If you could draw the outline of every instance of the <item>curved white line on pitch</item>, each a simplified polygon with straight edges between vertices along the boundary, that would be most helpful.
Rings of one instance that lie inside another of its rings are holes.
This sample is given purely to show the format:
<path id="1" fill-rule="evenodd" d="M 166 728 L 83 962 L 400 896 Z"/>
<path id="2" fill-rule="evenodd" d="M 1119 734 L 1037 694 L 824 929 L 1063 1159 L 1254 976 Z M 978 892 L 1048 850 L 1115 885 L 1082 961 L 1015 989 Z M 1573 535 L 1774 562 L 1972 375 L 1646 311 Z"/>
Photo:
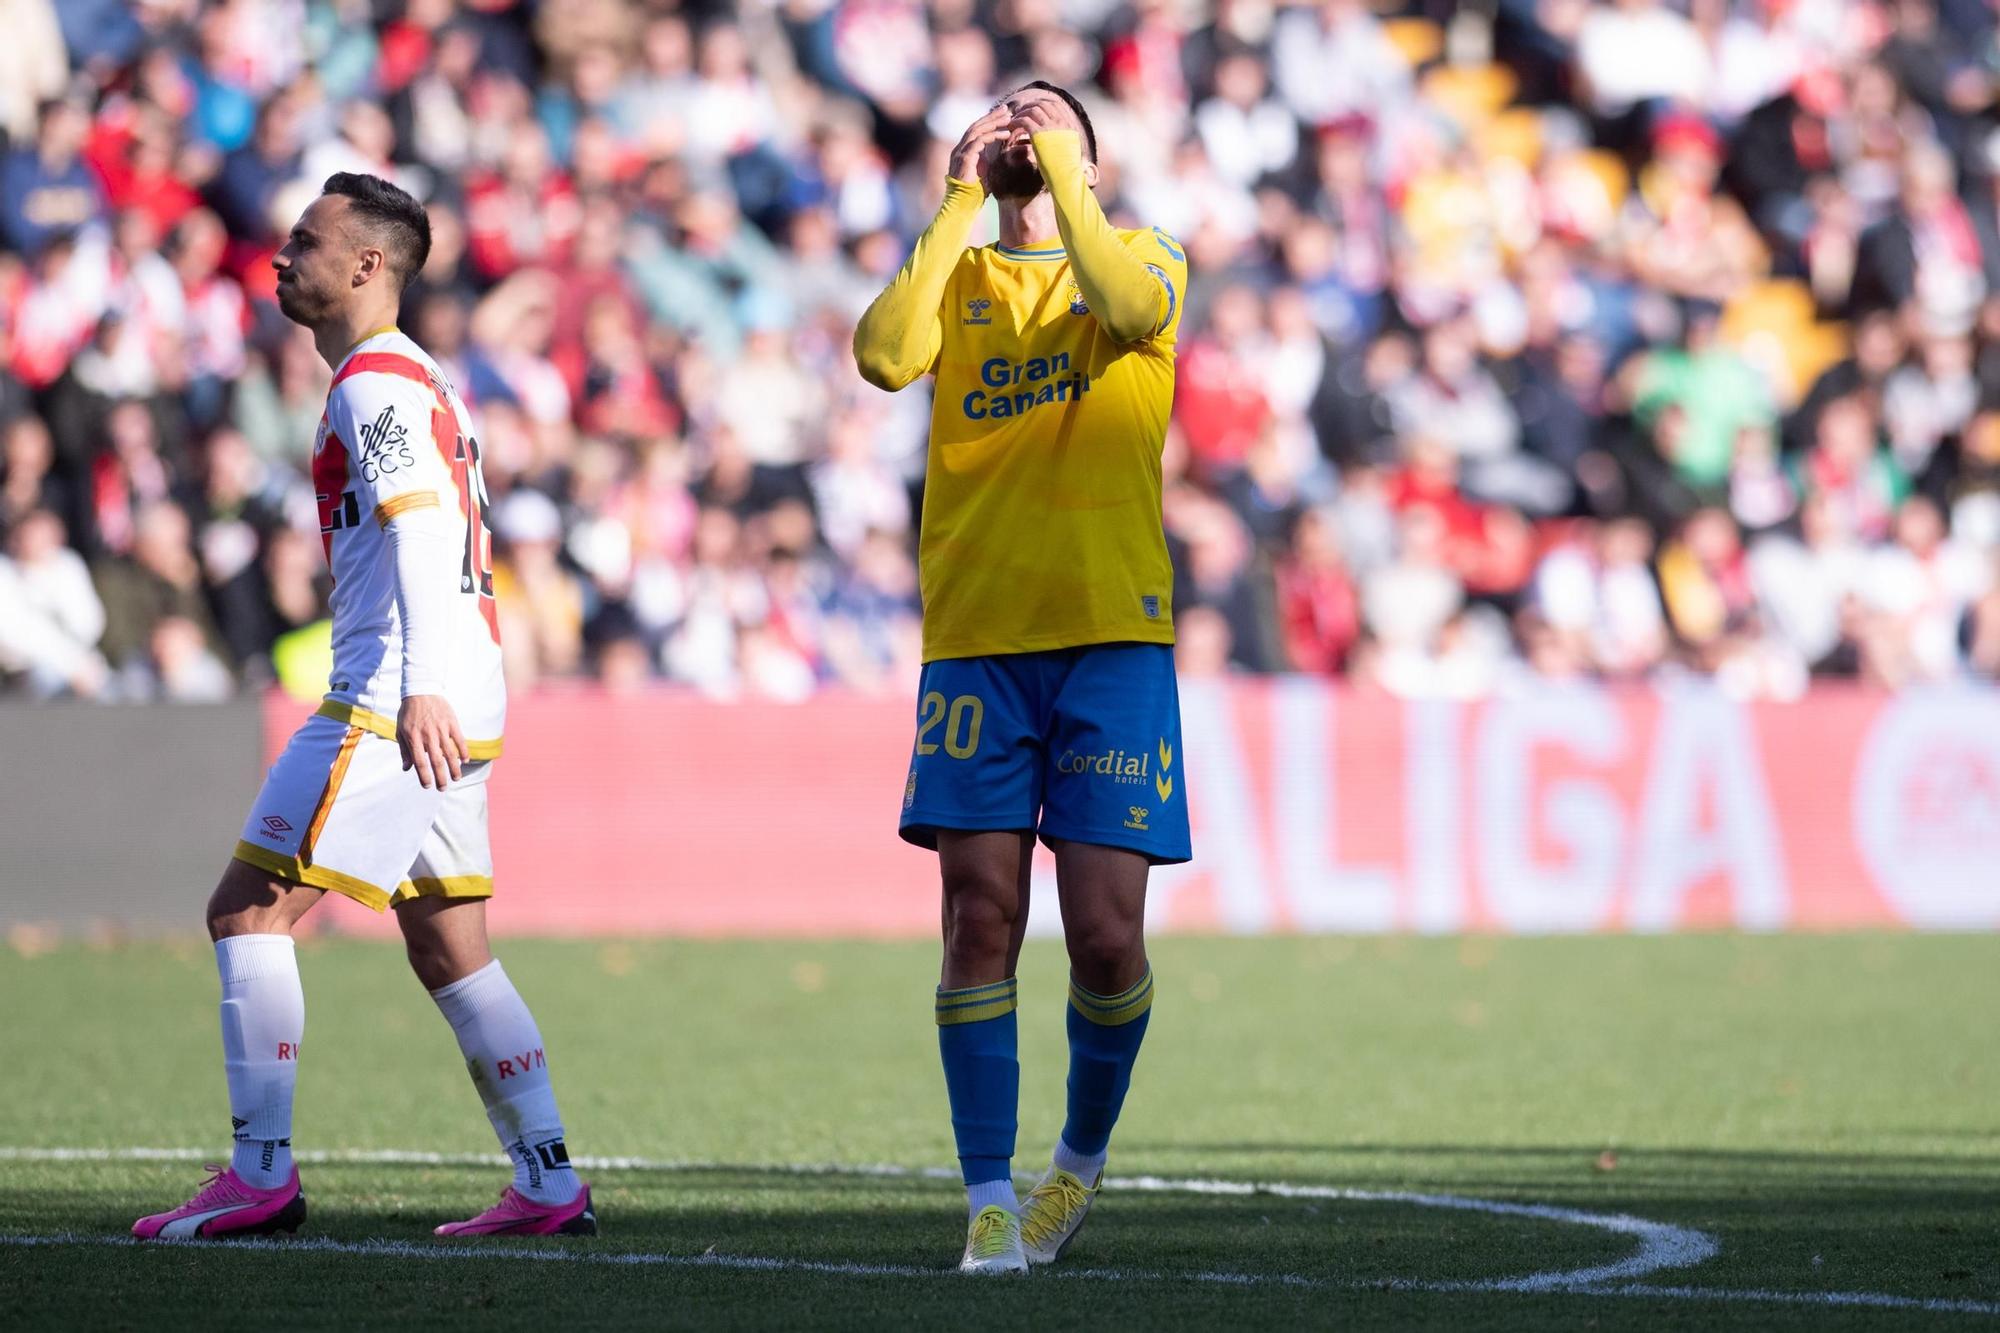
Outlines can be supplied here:
<path id="1" fill-rule="evenodd" d="M 1636 1253 L 1615 1263 L 1508 1278 L 1463 1281 L 1383 1280 L 1359 1283 L 1326 1282 L 1301 1276 L 1215 1272 L 1187 1275 L 1114 1270 L 1060 1270 L 1063 1277 L 1117 1280 L 1191 1280 L 1239 1285 L 1356 1286 L 1432 1292 L 1562 1292 L 1670 1299 L 1735 1300 L 2000 1313 L 2000 1303 L 1925 1300 L 1872 1293 L 1791 1293 L 1692 1288 L 1649 1288 L 1630 1284 L 1664 1270 L 1699 1265 L 1720 1251 L 1714 1238 L 1700 1231 L 1636 1217 L 1544 1205 L 1487 1201 L 1453 1195 L 1269 1182 L 1242 1182 L 1138 1176 L 1108 1181 L 1123 1191 L 1391 1203 L 1579 1226 L 1638 1239 Z M 582 1156 L 572 1160 L 582 1169 L 680 1173 L 742 1171 L 810 1176 L 956 1180 L 958 1174 L 946 1168 L 916 1169 L 889 1165 L 793 1164 L 762 1165 Z M 930 1276 L 936 1269 L 714 1255 L 618 1254 L 518 1250 L 517 1255 L 598 1263 L 709 1266 L 753 1270 L 779 1269 L 859 1276 Z M 505 1167 L 511 1160 L 500 1154 L 453 1154 L 400 1150 L 336 1150 L 298 1152 L 300 1163 Z M 0 1148 L 0 1161 L 200 1161 L 211 1155 L 200 1150 L 164 1148 Z M 383 1241 L 341 1242 L 322 1238 L 281 1245 L 343 1253 L 478 1258 L 492 1251 Z M 0 1237 L 8 1245 L 98 1243 L 107 1237 Z M 270 1242 L 221 1242 L 266 1247 Z"/>
<path id="2" fill-rule="evenodd" d="M 1477 1200 L 1460 1196 L 1401 1191 L 1382 1191 L 1326 1186 L 1177 1179 L 1143 1176 L 1107 1182 L 1125 1190 L 1241 1196 L 1262 1195 L 1290 1198 L 1392 1203 L 1520 1218 L 1585 1227 L 1638 1238 L 1641 1247 L 1634 1255 L 1618 1262 L 1579 1269 L 1544 1272 L 1518 1278 L 1476 1280 L 1450 1284 L 1453 1289 L 1533 1292 L 1637 1280 L 1666 1269 L 1695 1266 L 1717 1255 L 1720 1247 L 1712 1237 L 1700 1231 L 1622 1214 L 1607 1214 L 1553 1206 Z"/>
<path id="3" fill-rule="evenodd" d="M 1714 1257 L 1720 1246 L 1704 1232 L 1622 1214 L 1608 1214 L 1553 1206 L 1480 1200 L 1453 1195 L 1269 1182 L 1239 1182 L 1205 1179 L 1175 1179 L 1148 1175 L 1111 1179 L 1106 1183 L 1119 1191 L 1236 1197 L 1260 1195 L 1294 1199 L 1389 1203 L 1511 1217 L 1587 1228 L 1637 1238 L 1640 1248 L 1627 1259 L 1603 1265 L 1454 1284 L 1457 1289 L 1531 1292 L 1637 1280 L 1668 1269 L 1690 1267 Z M 946 1168 L 917 1169 L 887 1165 L 798 1164 L 769 1165 L 677 1162 L 637 1157 L 577 1157 L 571 1160 L 579 1169 L 653 1172 L 744 1171 L 808 1175 L 957 1180 L 957 1173 Z M 294 1154 L 300 1163 L 400 1164 L 446 1166 L 508 1166 L 510 1160 L 499 1154 L 448 1154 L 395 1150 L 335 1150 Z M 206 1153 L 184 1149 L 0 1149 L 0 1160 L 200 1160 Z"/>
<path id="4" fill-rule="evenodd" d="M 1634 1284 L 1637 1276 L 1712 1258 L 1717 1243 L 1703 1233 L 1631 1217 L 1538 1205 L 1499 1203 L 1456 1196 L 1290 1184 L 1184 1180 L 1145 1176 L 1112 1182 L 1135 1192 L 1180 1192 L 1394 1202 L 1590 1226 L 1640 1238 L 1640 1253 L 1617 1264 L 1517 1278 L 1459 1282 L 1399 1279 L 1340 1282 L 1288 1274 L 1203 1273 L 1177 1274 L 1101 1269 L 1057 1269 L 1048 1275 L 1072 1280 L 1161 1281 L 1439 1293 L 1552 1292 L 1582 1296 L 1885 1309 L 2000 1316 L 2000 1302 L 1862 1292 L 1804 1292 Z M 256 1250 L 308 1251 L 445 1260 L 495 1258 L 628 1266 L 709 1267 L 735 1271 L 787 1271 L 858 1277 L 944 1277 L 948 1269 L 708 1254 L 698 1256 L 568 1249 L 496 1248 L 389 1241 L 348 1242 L 311 1237 L 302 1241 L 181 1241 L 148 1243 Z M 583 1169 L 652 1172 L 754 1171 L 778 1174 L 957 1181 L 958 1174 L 948 1168 L 910 1168 L 890 1165 L 790 1164 L 751 1166 L 627 1157 L 582 1157 L 574 1160 Z M 508 1167 L 512 1160 L 500 1154 L 454 1154 L 401 1150 L 318 1150 L 295 1154 L 302 1163 Z M 214 1155 L 203 1150 L 164 1148 L 0 1148 L 0 1161 L 201 1161 Z M 60 1235 L 0 1236 L 0 1245 L 23 1247 L 74 1245 L 135 1246 L 127 1237 Z"/>

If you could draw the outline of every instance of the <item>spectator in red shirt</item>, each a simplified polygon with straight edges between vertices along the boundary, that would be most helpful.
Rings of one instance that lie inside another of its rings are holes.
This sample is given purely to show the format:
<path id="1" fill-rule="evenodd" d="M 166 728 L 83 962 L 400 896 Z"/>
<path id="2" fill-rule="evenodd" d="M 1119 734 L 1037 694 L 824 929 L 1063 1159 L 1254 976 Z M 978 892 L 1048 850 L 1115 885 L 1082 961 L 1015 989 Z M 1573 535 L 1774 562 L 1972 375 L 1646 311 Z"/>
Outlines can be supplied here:
<path id="1" fill-rule="evenodd" d="M 1262 314 L 1257 294 L 1247 286 L 1231 285 L 1217 294 L 1210 315 L 1208 332 L 1194 339 L 1180 358 L 1176 387 L 1175 415 L 1186 436 L 1196 472 L 1209 480 L 1239 470 L 1250 450 L 1262 436 L 1272 416 L 1257 358 L 1262 342 Z"/>
<path id="2" fill-rule="evenodd" d="M 1291 670 L 1331 676 L 1341 672 L 1360 631 L 1359 602 L 1332 526 L 1318 510 L 1306 510 L 1295 523 L 1288 552 L 1277 564 L 1274 573 L 1280 623 L 1287 664 Z"/>
<path id="3" fill-rule="evenodd" d="M 470 178 L 467 190 L 467 218 L 470 256 L 476 273 L 490 284 L 531 263 L 559 266 L 567 263 L 583 215 L 568 177 L 554 166 L 547 137 L 536 122 L 525 120 L 516 125 L 508 141 L 500 171 L 479 172 Z"/>

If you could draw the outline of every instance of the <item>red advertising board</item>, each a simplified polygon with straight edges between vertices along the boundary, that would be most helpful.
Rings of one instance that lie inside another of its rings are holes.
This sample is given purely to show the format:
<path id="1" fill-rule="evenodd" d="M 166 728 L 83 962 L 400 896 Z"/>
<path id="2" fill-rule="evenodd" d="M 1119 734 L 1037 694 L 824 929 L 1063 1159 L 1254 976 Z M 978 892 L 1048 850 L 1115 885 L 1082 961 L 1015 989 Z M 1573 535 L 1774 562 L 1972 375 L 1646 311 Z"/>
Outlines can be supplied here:
<path id="1" fill-rule="evenodd" d="M 1703 686 L 1613 692 L 1551 687 L 1475 703 L 1397 701 L 1304 679 L 1186 683 L 1182 697 L 1195 863 L 1156 872 L 1150 910 L 1157 928 L 1242 933 L 1301 931 L 1556 932 L 1860 927 L 1987 928 L 2000 919 L 2000 695 L 1963 690 L 1889 695 L 1829 690 L 1796 704 L 1741 704 Z M 801 705 L 715 703 L 675 692 L 618 697 L 578 690 L 516 697 L 492 791 L 496 930 L 516 932 L 922 936 L 936 932 L 935 860 L 895 837 L 914 714 L 902 703 L 823 696 Z M 306 710 L 275 699 L 266 714 L 273 754 Z M 343 903 L 327 924 L 367 931 L 371 914 Z M 1052 893 L 1039 893 L 1036 928 L 1054 929 Z"/>

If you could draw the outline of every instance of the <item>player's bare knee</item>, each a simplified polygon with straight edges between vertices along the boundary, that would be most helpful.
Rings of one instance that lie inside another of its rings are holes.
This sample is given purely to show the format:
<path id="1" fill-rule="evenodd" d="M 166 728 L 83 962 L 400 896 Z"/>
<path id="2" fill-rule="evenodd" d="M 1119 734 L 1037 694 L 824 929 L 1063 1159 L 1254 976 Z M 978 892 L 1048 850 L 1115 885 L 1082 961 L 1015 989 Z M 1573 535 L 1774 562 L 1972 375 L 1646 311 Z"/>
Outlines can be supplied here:
<path id="1" fill-rule="evenodd" d="M 1134 983 L 1143 975 L 1145 960 L 1142 919 L 1129 919 L 1120 914 L 1087 914 L 1066 928 L 1065 941 L 1073 976 L 1083 988 L 1102 994 L 1116 993 Z"/>
<path id="2" fill-rule="evenodd" d="M 1008 952 L 1019 911 L 1018 892 L 1015 884 L 970 875 L 954 877 L 947 882 L 945 891 L 944 934 L 947 953 L 955 957 L 996 955 L 1003 956 Z"/>
<path id="3" fill-rule="evenodd" d="M 458 959 L 447 949 L 440 947 L 437 941 L 406 938 L 406 953 L 413 972 L 425 989 L 435 991 L 453 983 L 474 969 L 462 968 Z"/>
<path id="4" fill-rule="evenodd" d="M 396 917 L 404 937 L 406 953 L 413 972 L 426 989 L 434 991 L 467 977 L 493 961 L 484 925 L 483 911 L 474 903 L 454 903 L 450 899 L 420 898 L 396 906 Z"/>
<path id="5" fill-rule="evenodd" d="M 1146 971 L 1146 915 L 1142 901 L 1131 906 L 1104 895 L 1074 895 L 1064 906 L 1062 941 L 1070 956 L 1070 972 L 1084 989 L 1108 995 L 1131 985 Z"/>
<path id="6" fill-rule="evenodd" d="M 292 921 L 280 894 L 264 874 L 240 862 L 232 861 L 209 898 L 205 913 L 205 922 L 212 941 L 250 934 L 290 933 Z"/>
<path id="7" fill-rule="evenodd" d="M 945 935 L 948 949 L 965 949 L 980 952 L 1005 951 L 1011 938 L 1016 912 L 1012 904 L 987 897 L 965 896 L 949 901 L 945 914 Z"/>

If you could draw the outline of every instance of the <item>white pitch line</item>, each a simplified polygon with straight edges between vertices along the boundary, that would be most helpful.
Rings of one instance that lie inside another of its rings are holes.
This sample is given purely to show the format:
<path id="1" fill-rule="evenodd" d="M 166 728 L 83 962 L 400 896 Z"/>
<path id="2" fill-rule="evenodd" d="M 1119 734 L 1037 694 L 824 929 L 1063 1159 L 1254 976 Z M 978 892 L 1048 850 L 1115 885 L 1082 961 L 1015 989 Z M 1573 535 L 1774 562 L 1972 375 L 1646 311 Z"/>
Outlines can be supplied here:
<path id="1" fill-rule="evenodd" d="M 490 1260 L 551 1262 L 620 1267 L 713 1268 L 727 1271 L 805 1273 L 838 1277 L 957 1278 L 951 1269 L 705 1253 L 700 1255 L 433 1244 L 390 1240 L 344 1241 L 321 1238 L 298 1240 L 165 1240 L 142 1243 L 125 1237 L 63 1233 L 47 1235 L 0 1236 L 0 1247 L 41 1248 L 80 1246 L 143 1252 L 165 1247 L 257 1253 L 318 1253 L 425 1260 Z M 1052 1269 L 1045 1274 L 1053 1279 L 1128 1282 L 1189 1282 L 1205 1284 L 1441 1294 L 1543 1291 L 1559 1295 L 1887 1309 L 2000 1316 L 2000 1303 L 1851 1292 L 1818 1293 L 1744 1289 L 1603 1285 L 1539 1288 L 1472 1282 L 1443 1282 L 1399 1279 L 1336 1281 L 1286 1274 L 1255 1274 L 1224 1272 L 1171 1273 L 1116 1269 Z"/>
<path id="2" fill-rule="evenodd" d="M 1263 1195 L 1291 1198 L 1391 1203 L 1521 1218 L 1587 1227 L 1640 1239 L 1640 1251 L 1620 1262 L 1581 1269 L 1549 1271 L 1518 1278 L 1493 1279 L 1462 1284 L 1465 1290 L 1541 1291 L 1635 1280 L 1666 1269 L 1696 1266 L 1720 1252 L 1716 1240 L 1702 1232 L 1621 1214 L 1608 1214 L 1552 1206 L 1488 1201 L 1450 1195 L 1291 1184 L 1283 1182 L 1239 1182 L 1166 1179 L 1144 1176 L 1106 1182 L 1121 1190 L 1242 1196 Z"/>
<path id="3" fill-rule="evenodd" d="M 1050 1274 L 1064 1279 L 1139 1282 L 1184 1281 L 1233 1285 L 1441 1293 L 1559 1293 L 1583 1296 L 1915 1310 L 2000 1316 L 2000 1303 L 1862 1292 L 1799 1292 L 1683 1286 L 1653 1287 L 1634 1281 L 1668 1269 L 1698 1265 L 1720 1252 L 1714 1238 L 1700 1231 L 1627 1215 L 1418 1192 L 1367 1190 L 1305 1184 L 1139 1176 L 1106 1180 L 1117 1191 L 1390 1203 L 1574 1225 L 1639 1238 L 1639 1251 L 1616 1263 L 1509 1278 L 1463 1281 L 1400 1279 L 1336 1281 L 1296 1275 L 1224 1272 L 1170 1273 L 1122 1269 L 1057 1269 Z M 949 1275 L 946 1269 L 735 1255 L 516 1248 L 310 1238 L 301 1240 L 151 1242 L 251 1251 L 311 1252 L 428 1259 L 502 1258 L 624 1266 L 707 1267 L 736 1271 L 813 1273 L 849 1277 L 932 1277 Z M 959 1175 L 948 1168 L 914 1168 L 885 1164 L 745 1164 L 667 1160 L 630 1156 L 577 1156 L 572 1163 L 582 1170 L 666 1173 L 748 1172 L 802 1176 L 955 1181 Z M 506 1167 L 513 1163 L 503 1154 L 383 1150 L 303 1150 L 295 1155 L 302 1164 L 400 1165 Z M 216 1154 L 197 1148 L 0 1147 L 0 1162 L 202 1161 Z M 63 1234 L 0 1236 L 0 1246 L 137 1246 L 128 1238 Z"/>
<path id="4" fill-rule="evenodd" d="M 1629 1216 L 1539 1205 L 1488 1201 L 1449 1195 L 1270 1182 L 1245 1182 L 1142 1176 L 1107 1180 L 1117 1191 L 1242 1197 L 1260 1195 L 1296 1199 L 1398 1204 L 1472 1212 L 1584 1227 L 1639 1239 L 1639 1250 L 1627 1259 L 1603 1265 L 1470 1283 L 1466 1290 L 1538 1291 L 1639 1279 L 1664 1270 L 1698 1265 L 1717 1253 L 1716 1241 L 1702 1232 Z M 579 1156 L 571 1159 L 578 1169 L 684 1173 L 726 1171 L 899 1179 L 958 1179 L 948 1168 L 917 1169 L 888 1165 L 798 1164 L 769 1165 L 674 1161 L 625 1156 L 603 1157 Z M 402 1150 L 321 1150 L 296 1153 L 301 1164 L 330 1163 L 453 1166 L 509 1166 L 510 1160 L 499 1154 L 448 1154 Z M 201 1150 L 157 1148 L 0 1148 L 0 1160 L 58 1161 L 161 1160 L 196 1161 L 212 1155 Z"/>

